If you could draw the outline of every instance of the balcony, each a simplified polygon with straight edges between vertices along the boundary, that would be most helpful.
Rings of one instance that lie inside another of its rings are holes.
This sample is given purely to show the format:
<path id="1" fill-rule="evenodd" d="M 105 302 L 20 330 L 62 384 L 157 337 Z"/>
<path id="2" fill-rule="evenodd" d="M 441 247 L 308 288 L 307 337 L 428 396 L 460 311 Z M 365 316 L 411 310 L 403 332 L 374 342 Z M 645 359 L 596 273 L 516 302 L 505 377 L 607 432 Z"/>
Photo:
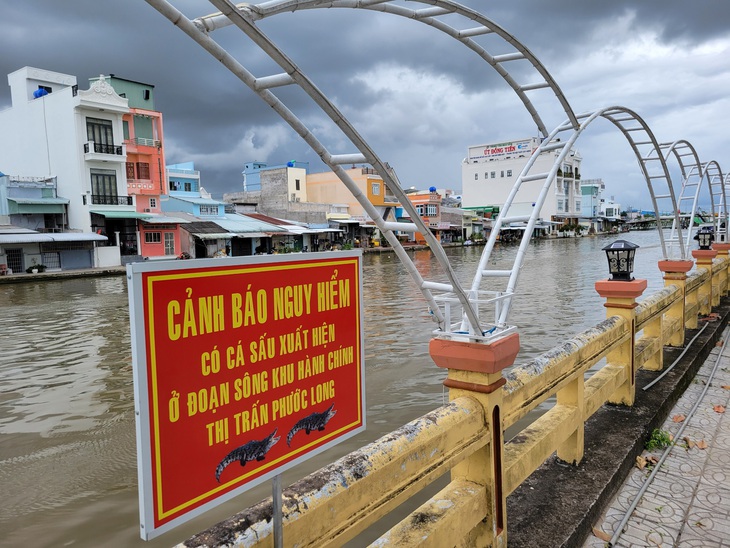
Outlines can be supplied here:
<path id="1" fill-rule="evenodd" d="M 122 145 L 112 145 L 92 142 L 91 140 L 83 145 L 85 157 L 85 160 L 111 161 L 120 162 L 125 161 L 126 155 L 126 147 Z"/>
<path id="2" fill-rule="evenodd" d="M 133 196 L 119 196 L 97 195 L 91 194 L 91 203 L 95 205 L 129 206 L 133 205 Z"/>
<path id="3" fill-rule="evenodd" d="M 145 146 L 159 148 L 162 146 L 161 141 L 156 139 L 142 138 L 136 137 L 136 138 L 125 140 L 125 144 L 128 146 Z"/>

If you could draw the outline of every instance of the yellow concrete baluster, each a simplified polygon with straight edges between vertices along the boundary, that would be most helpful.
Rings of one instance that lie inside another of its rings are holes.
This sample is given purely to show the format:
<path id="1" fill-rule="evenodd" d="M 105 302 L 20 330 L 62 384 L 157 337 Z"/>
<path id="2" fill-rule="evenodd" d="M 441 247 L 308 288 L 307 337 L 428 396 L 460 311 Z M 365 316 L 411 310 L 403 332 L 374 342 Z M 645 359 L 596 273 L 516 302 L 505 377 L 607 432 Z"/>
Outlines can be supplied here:
<path id="1" fill-rule="evenodd" d="M 596 282 L 595 287 L 600 296 L 606 299 L 607 317 L 619 316 L 631 324 L 631 337 L 617 349 L 607 355 L 607 364 L 623 366 L 626 372 L 626 380 L 609 399 L 608 402 L 629 405 L 633 405 L 635 394 L 635 309 L 637 305 L 636 300 L 647 287 L 647 281 L 635 279 L 630 281 L 606 280 Z"/>

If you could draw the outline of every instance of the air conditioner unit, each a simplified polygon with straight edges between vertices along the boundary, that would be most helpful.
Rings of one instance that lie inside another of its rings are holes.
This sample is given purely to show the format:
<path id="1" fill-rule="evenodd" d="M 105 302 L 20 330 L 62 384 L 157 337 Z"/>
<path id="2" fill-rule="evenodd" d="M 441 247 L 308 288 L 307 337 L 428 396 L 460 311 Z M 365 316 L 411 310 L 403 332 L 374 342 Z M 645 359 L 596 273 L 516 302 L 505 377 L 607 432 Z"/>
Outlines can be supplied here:
<path id="1" fill-rule="evenodd" d="M 151 209 L 150 208 L 146 208 L 145 207 L 144 212 L 147 213 L 151 212 Z"/>

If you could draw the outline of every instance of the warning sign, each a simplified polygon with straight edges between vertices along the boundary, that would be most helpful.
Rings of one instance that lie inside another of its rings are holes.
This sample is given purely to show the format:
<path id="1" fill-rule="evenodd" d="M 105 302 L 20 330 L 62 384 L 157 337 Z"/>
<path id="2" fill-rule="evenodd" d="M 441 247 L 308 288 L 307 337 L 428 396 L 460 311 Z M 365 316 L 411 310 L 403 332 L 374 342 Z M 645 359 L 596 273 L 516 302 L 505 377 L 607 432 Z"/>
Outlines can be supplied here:
<path id="1" fill-rule="evenodd" d="M 364 429 L 364 378 L 361 285 L 361 256 L 359 251 L 133 264 L 128 269 L 135 384 L 142 538 L 150 539 Z"/>

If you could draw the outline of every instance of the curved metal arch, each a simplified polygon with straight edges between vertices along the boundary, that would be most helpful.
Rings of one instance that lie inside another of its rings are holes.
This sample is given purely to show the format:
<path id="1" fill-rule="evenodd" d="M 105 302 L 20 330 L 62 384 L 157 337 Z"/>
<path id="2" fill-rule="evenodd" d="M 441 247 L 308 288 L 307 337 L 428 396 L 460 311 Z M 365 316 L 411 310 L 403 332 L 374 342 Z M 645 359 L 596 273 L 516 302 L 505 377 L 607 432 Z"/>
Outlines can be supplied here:
<path id="1" fill-rule="evenodd" d="M 542 138 L 547 137 L 548 131 L 535 106 L 529 98 L 526 92 L 550 87 L 575 129 L 579 126 L 573 110 L 559 86 L 545 67 L 530 50 L 515 37 L 495 22 L 474 10 L 449 0 L 411 0 L 411 2 L 433 6 L 432 8 L 417 10 L 396 4 L 391 0 L 273 0 L 259 5 L 243 3 L 235 5 L 236 9 L 250 11 L 252 20 L 259 20 L 280 14 L 302 10 L 340 8 L 361 9 L 392 14 L 431 26 L 463 44 L 474 52 L 495 69 L 518 96 L 536 124 Z M 510 74 L 503 65 L 511 61 L 521 59 L 528 60 L 544 81 L 520 85 Z M 516 50 L 515 53 L 492 55 L 472 39 L 472 36 L 495 34 Z M 200 29 L 209 32 L 232 24 L 221 8 L 221 13 L 200 17 L 193 21 Z M 460 15 L 470 22 L 474 21 L 482 26 L 459 30 L 437 18 L 453 14 Z"/>
<path id="2" fill-rule="evenodd" d="M 723 222 L 722 216 L 727 210 L 726 191 L 721 167 L 717 161 L 711 160 L 703 165 L 702 176 L 703 181 L 706 177 L 708 183 L 712 215 L 712 223 L 716 235 L 727 229 L 727 222 Z M 689 240 L 687 247 L 689 250 Z"/>
<path id="3" fill-rule="evenodd" d="M 697 152 L 693 145 L 685 140 L 678 140 L 671 143 L 660 143 L 660 148 L 664 155 L 664 161 L 668 162 L 669 158 L 673 156 L 679 165 L 682 178 L 680 194 L 677 200 L 677 206 L 679 221 L 674 220 L 670 233 L 668 244 L 671 253 L 675 248 L 683 248 L 686 256 L 689 252 L 689 248 L 691 240 L 691 226 L 696 212 L 701 184 L 701 176 L 702 166 Z M 680 229 L 684 227 L 683 219 L 688 222 L 685 240 L 680 239 Z M 691 202 L 689 207 L 690 213 L 682 212 L 683 206 L 686 202 Z M 653 153 L 658 151 L 653 151 L 649 155 L 649 159 L 653 158 Z"/>
<path id="4" fill-rule="evenodd" d="M 196 23 L 188 19 L 166 0 L 145 0 L 216 58 L 244 83 L 255 92 L 290 125 L 332 170 L 359 202 L 381 231 L 415 281 L 429 305 L 441 332 L 451 333 L 450 320 L 446 317 L 451 304 L 444 304 L 444 313 L 440 309 L 431 291 L 448 292 L 460 305 L 467 320 L 468 329 L 459 333 L 460 338 L 466 335 L 473 340 L 485 341 L 499 336 L 493 328 L 485 331 L 480 326 L 478 306 L 481 301 L 476 295 L 466 293 L 460 285 L 455 273 L 438 241 L 425 224 L 402 189 L 394 171 L 382 161 L 337 108 L 314 84 L 284 52 L 279 49 L 255 24 L 256 14 L 247 4 L 240 9 L 228 0 L 208 0 L 226 17 L 283 69 L 285 73 L 257 78 L 209 36 L 200 21 Z M 413 221 L 411 231 L 418 231 L 422 233 L 449 280 L 448 284 L 427 281 L 423 279 L 393 231 L 406 229 L 402 223 L 389 223 L 380 218 L 377 210 L 340 165 L 366 162 L 375 168 L 392 194 L 398 199 Z M 339 128 L 358 150 L 360 154 L 331 154 L 323 144 L 269 89 L 287 85 L 298 85 Z M 433 26 L 442 30 L 448 28 L 434 18 L 449 13 L 467 14 L 470 19 L 487 20 L 478 13 L 445 0 L 432 0 L 426 3 L 441 5 L 431 9 L 407 12 L 412 18 L 427 20 Z M 536 86 L 521 86 L 520 92 L 550 86 L 567 111 L 570 124 L 574 126 L 577 120 L 562 94 L 539 62 L 524 48 L 524 52 L 491 58 L 493 66 L 528 56 L 550 80 Z M 459 31 L 459 40 L 476 47 L 468 37 L 493 31 L 483 26 L 476 29 Z M 307 4 L 307 0 L 292 0 L 285 3 L 289 8 Z M 501 294 L 487 301 L 498 308 Z M 512 45 L 519 42 L 501 29 Z M 380 1 L 356 3 L 361 8 L 364 4 L 375 5 Z M 311 6 L 322 7 L 322 2 L 313 2 Z M 284 5 L 275 1 L 264 5 Z"/>
<path id="5" fill-rule="evenodd" d="M 469 335 L 480 341 L 485 336 L 480 324 L 476 303 L 472 303 L 464 291 L 442 247 L 418 214 L 399 183 L 395 172 L 380 159 L 333 103 L 303 74 L 297 65 L 282 52 L 244 15 L 249 12 L 240 11 L 231 3 L 225 0 L 210 0 L 274 61 L 286 72 L 258 79 L 222 47 L 166 0 L 145 0 L 218 60 L 262 99 L 289 124 L 335 174 L 362 206 L 392 247 L 424 296 L 440 329 L 444 331 L 449 331 L 444 314 L 432 294 L 433 290 L 453 292 L 469 321 Z M 318 138 L 286 106 L 269 88 L 295 84 L 304 90 L 331 119 L 358 150 L 358 154 L 332 154 Z M 341 165 L 355 163 L 368 163 L 374 167 L 394 196 L 398 199 L 413 221 L 410 225 L 386 222 Z M 395 234 L 395 230 L 421 231 L 449 281 L 449 284 L 430 282 L 423 279 Z"/>
<path id="6" fill-rule="evenodd" d="M 656 154 L 665 182 L 670 183 L 669 175 L 666 163 L 660 152 L 660 146 L 649 127 L 639 115 L 627 108 L 619 106 L 613 106 L 577 116 L 581 123 L 578 129 L 574 129 L 568 120 L 553 130 L 532 155 L 518 177 L 496 221 L 484 250 L 471 287 L 472 292 L 478 291 L 484 277 L 508 277 L 507 286 L 504 292 L 506 296 L 497 323 L 498 327 L 506 326 L 511 308 L 511 302 L 531 236 L 549 191 L 560 167 L 580 135 L 594 121 L 600 117 L 608 120 L 618 127 L 626 137 L 640 164 L 651 195 L 657 220 L 660 216 L 658 201 L 662 196 L 656 194 L 653 187 L 656 176 L 650 174 L 645 161 L 648 155 L 642 152 L 641 147 L 649 144 Z M 509 216 L 509 210 L 523 184 L 527 182 L 540 180 L 544 182 L 527 223 L 512 269 L 508 271 L 495 271 L 486 269 L 500 229 L 514 220 L 525 220 Z M 560 150 L 550 170 L 545 173 L 529 175 L 540 153 Z M 677 215 L 676 202 L 671 184 L 667 184 L 668 197 L 674 205 L 672 209 L 676 219 Z M 572 133 L 566 141 L 556 140 L 558 135 L 568 130 Z M 636 141 L 632 136 L 640 132 L 649 141 Z M 662 235 L 661 226 L 659 226 L 660 241 L 666 258 L 666 248 Z"/>

